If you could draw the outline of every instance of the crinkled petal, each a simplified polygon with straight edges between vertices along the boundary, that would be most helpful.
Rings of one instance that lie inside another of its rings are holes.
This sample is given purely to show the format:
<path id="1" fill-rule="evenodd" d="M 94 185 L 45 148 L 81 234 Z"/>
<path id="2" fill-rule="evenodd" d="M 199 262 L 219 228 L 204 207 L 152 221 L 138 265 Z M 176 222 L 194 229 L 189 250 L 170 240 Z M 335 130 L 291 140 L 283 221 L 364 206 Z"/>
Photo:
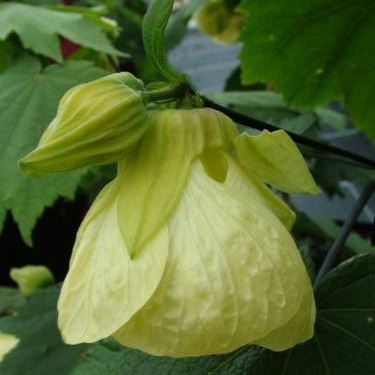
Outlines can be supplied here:
<path id="1" fill-rule="evenodd" d="M 110 335 L 125 323 L 145 304 L 155 291 L 160 281 L 165 266 L 168 250 L 168 228 L 163 228 L 136 257 L 131 258 L 118 225 L 117 208 L 121 179 L 117 178 L 105 187 L 96 199 L 83 222 L 78 233 L 71 260 L 69 272 L 64 282 L 58 303 L 59 318 L 58 322 L 64 341 L 71 344 L 96 341 Z"/>
<path id="2" fill-rule="evenodd" d="M 187 184 L 177 208 L 169 223 L 170 250 L 164 275 L 155 293 L 146 305 L 113 336 L 123 344 L 157 355 L 182 356 L 195 356 L 230 352 L 245 344 L 257 342 L 289 322 L 297 313 L 304 299 L 312 296 L 311 284 L 306 284 L 306 270 L 293 240 L 287 230 L 270 210 L 257 200 L 246 202 L 238 197 L 239 190 L 226 182 L 221 183 L 209 177 L 200 162 L 196 161 L 193 165 Z M 290 346 L 309 338 L 305 330 L 290 340 Z M 313 324 L 309 309 L 304 323 Z M 235 172 L 229 162 L 228 175 Z"/>
<path id="3" fill-rule="evenodd" d="M 276 187 L 282 191 L 292 193 L 305 193 L 316 194 L 320 192 L 312 177 L 303 157 L 294 143 L 285 131 L 279 130 L 271 133 L 264 129 L 259 135 L 253 136 L 244 133 L 237 137 L 233 142 L 240 162 L 243 167 L 247 169 L 262 181 Z"/>
<path id="4" fill-rule="evenodd" d="M 260 346 L 276 351 L 284 351 L 297 344 L 305 341 L 313 336 L 314 332 L 314 325 L 311 323 L 315 321 L 316 314 L 315 301 L 312 293 L 305 293 L 298 310 L 291 320 L 286 324 L 273 331 L 265 337 L 254 343 Z M 310 281 L 307 275 L 301 287 L 310 288 Z"/>

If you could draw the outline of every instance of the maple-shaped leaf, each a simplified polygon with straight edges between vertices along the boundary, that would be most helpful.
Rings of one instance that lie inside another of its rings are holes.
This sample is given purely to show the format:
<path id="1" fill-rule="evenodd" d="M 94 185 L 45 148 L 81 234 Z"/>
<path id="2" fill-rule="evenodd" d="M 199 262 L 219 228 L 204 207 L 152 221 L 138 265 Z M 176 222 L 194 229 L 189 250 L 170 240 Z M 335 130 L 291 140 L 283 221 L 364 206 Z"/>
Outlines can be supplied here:
<path id="1" fill-rule="evenodd" d="M 112 47 L 105 33 L 99 24 L 78 13 L 69 13 L 31 5 L 11 3 L 0 4 L 0 40 L 4 40 L 13 33 L 17 34 L 25 48 L 49 57 L 58 62 L 63 60 L 60 48 L 59 36 L 62 36 L 71 41 L 79 45 L 98 51 L 113 55 L 125 55 Z"/>
<path id="2" fill-rule="evenodd" d="M 244 83 L 250 84 L 256 82 L 272 82 L 283 94 L 289 104 L 311 107 L 330 100 L 343 97 L 356 126 L 365 131 L 375 143 L 375 108 L 372 101 L 375 96 L 375 41 L 374 37 L 375 13 L 374 1 L 365 0 L 350 0 L 346 1 L 326 0 L 270 0 L 266 1 L 254 0 L 243 0 L 240 8 L 248 14 L 242 34 L 243 48 L 241 53 L 242 77 Z"/>
<path id="3" fill-rule="evenodd" d="M 18 224 L 23 238 L 27 243 L 31 245 L 31 231 L 37 219 L 41 214 L 46 206 L 52 205 L 59 196 L 73 198 L 77 185 L 85 171 L 81 170 L 35 179 L 24 176 L 17 166 L 18 160 L 34 149 L 43 131 L 55 114 L 59 99 L 71 87 L 103 76 L 105 72 L 93 66 L 92 62 L 76 61 L 67 62 L 61 65 L 52 65 L 43 70 L 37 58 L 25 58 L 13 67 L 0 74 L 0 215 L 6 209 L 10 210 Z"/>

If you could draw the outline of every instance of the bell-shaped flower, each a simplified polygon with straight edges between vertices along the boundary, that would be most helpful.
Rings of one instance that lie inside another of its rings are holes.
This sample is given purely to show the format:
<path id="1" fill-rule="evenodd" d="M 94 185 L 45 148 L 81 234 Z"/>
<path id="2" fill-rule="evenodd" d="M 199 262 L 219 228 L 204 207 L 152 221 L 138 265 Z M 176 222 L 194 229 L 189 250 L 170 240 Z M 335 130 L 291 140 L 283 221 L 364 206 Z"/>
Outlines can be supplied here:
<path id="1" fill-rule="evenodd" d="M 59 104 L 56 116 L 44 132 L 36 149 L 20 160 L 19 165 L 24 172 L 30 175 L 41 175 L 70 170 L 88 165 L 114 162 L 122 158 L 134 147 L 144 134 L 146 130 L 146 112 L 141 93 L 144 88 L 142 82 L 129 73 L 123 72 L 113 74 L 91 82 L 74 87 L 65 93 Z"/>
<path id="2" fill-rule="evenodd" d="M 153 113 L 148 120 L 148 129 L 139 147 L 119 164 L 117 177 L 103 189 L 91 207 L 78 232 L 68 274 L 63 285 L 58 304 L 59 317 L 58 322 L 64 341 L 71 344 L 95 341 L 111 335 L 122 344 L 153 354 L 177 357 L 227 353 L 247 344 L 257 344 L 277 351 L 287 349 L 312 337 L 315 318 L 315 307 L 311 284 L 301 257 L 289 232 L 295 216 L 288 206 L 267 188 L 265 181 L 285 191 L 317 192 L 316 186 L 298 150 L 285 132 L 262 133 L 258 136 L 238 135 L 234 123 L 225 115 L 210 109 L 166 110 Z"/>

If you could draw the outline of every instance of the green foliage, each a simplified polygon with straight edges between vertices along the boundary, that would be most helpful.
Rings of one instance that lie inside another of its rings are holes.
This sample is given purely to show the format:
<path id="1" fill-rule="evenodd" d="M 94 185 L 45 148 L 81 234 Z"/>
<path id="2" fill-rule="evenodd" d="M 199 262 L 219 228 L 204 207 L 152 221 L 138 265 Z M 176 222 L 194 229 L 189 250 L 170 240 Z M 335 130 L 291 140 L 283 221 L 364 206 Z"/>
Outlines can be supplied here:
<path id="1" fill-rule="evenodd" d="M 57 317 L 56 304 L 59 288 L 55 286 L 34 293 L 20 308 L 14 308 L 14 314 L 0 318 L 0 331 L 16 335 L 20 340 L 17 346 L 10 352 L 5 357 L 0 363 L 0 373 L 3 375 L 64 375 L 69 373 L 69 371 L 82 354 L 87 345 L 68 346 L 62 343 L 56 324 Z"/>
<path id="2" fill-rule="evenodd" d="M 344 249 L 351 255 L 359 255 L 367 253 L 371 253 L 375 255 L 375 246 L 371 245 L 369 241 L 367 241 L 357 234 L 355 233 L 351 233 L 348 238 L 345 245 Z M 320 218 L 316 219 L 315 223 L 323 233 L 325 235 L 333 241 L 337 237 L 340 232 L 341 228 L 334 221 L 330 219 L 325 217 Z"/>
<path id="3" fill-rule="evenodd" d="M 119 375 L 128 373 L 134 375 L 164 375 L 168 374 L 189 375 L 200 375 L 213 374 L 225 362 L 236 356 L 236 353 L 229 355 L 177 359 L 165 357 L 159 357 L 148 355 L 139 351 L 122 347 L 113 340 L 106 340 L 98 343 L 92 346 L 85 355 L 83 359 L 70 375 L 100 375 L 104 374 Z"/>
<path id="4" fill-rule="evenodd" d="M 33 58 L 26 58 L 0 75 L 0 85 L 2 89 L 0 93 L 0 111 L 1 115 L 0 130 L 0 174 L 1 178 L 0 191 L 0 206 L 10 210 L 18 223 L 23 237 L 27 243 L 31 244 L 31 231 L 37 219 L 41 214 L 46 206 L 50 205 L 60 196 L 72 198 L 78 183 L 85 172 L 84 170 L 38 179 L 27 178 L 17 167 L 17 161 L 36 146 L 42 132 L 55 113 L 59 99 L 66 90 L 77 84 L 102 76 L 105 72 L 93 66 L 91 62 L 70 62 L 60 65 L 52 65 L 42 70 L 39 61 Z"/>
<path id="5" fill-rule="evenodd" d="M 25 298 L 20 291 L 14 288 L 6 287 L 0 287 L 0 317 L 13 314 L 17 311 L 17 309 L 25 303 Z"/>
<path id="6" fill-rule="evenodd" d="M 230 91 L 205 94 L 210 99 L 232 108 L 240 112 L 266 122 L 272 124 L 296 134 L 303 134 L 307 132 L 318 125 L 318 121 L 335 129 L 343 130 L 346 126 L 346 120 L 344 115 L 334 110 L 324 107 L 317 107 L 310 111 L 305 111 L 288 106 L 279 94 L 271 91 L 259 90 L 251 91 Z"/>
<path id="7" fill-rule="evenodd" d="M 5 40 L 13 31 L 18 35 L 25 49 L 29 49 L 35 52 L 51 58 L 56 61 L 63 62 L 60 45 L 58 34 L 78 44 L 91 49 L 113 55 L 123 55 L 121 52 L 113 48 L 102 29 L 101 25 L 85 17 L 81 14 L 67 13 L 29 5 L 10 3 L 0 4 L 0 39 Z"/>
<path id="8" fill-rule="evenodd" d="M 167 60 L 166 53 L 165 31 L 172 8 L 173 4 L 173 0 L 153 0 L 144 18 L 142 30 L 143 30 L 143 38 L 144 46 L 147 56 L 164 77 L 172 81 L 175 81 L 177 77 L 170 67 Z"/>
<path id="9" fill-rule="evenodd" d="M 266 2 L 254 0 L 243 0 L 241 6 L 248 15 L 242 37 L 244 44 L 241 56 L 244 83 L 263 82 L 273 82 L 278 90 L 282 92 L 288 103 L 301 106 L 313 106 L 338 97 L 344 97 L 348 110 L 359 129 L 367 131 L 371 139 L 375 142 L 375 111 L 372 103 L 374 95 L 375 75 L 373 68 L 375 64 L 375 43 L 373 43 L 373 26 L 375 22 L 375 12 L 372 2 L 367 0 L 353 0 L 342 2 L 331 0 L 311 0 L 302 2 L 297 0 L 271 0 Z"/>
<path id="10" fill-rule="evenodd" d="M 175 12 L 171 16 L 166 28 L 166 44 L 168 49 L 172 49 L 173 47 L 177 46 L 179 42 L 183 39 L 186 31 L 188 22 L 195 11 L 198 7 L 202 5 L 202 0 L 191 0 L 186 3 L 182 3 L 181 7 Z"/>

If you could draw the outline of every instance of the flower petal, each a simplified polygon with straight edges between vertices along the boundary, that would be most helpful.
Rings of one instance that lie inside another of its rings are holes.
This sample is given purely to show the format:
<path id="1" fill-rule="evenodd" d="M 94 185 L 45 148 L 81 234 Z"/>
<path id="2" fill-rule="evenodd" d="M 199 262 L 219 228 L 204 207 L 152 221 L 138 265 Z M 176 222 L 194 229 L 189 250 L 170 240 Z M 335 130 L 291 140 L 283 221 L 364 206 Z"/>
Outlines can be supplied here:
<path id="1" fill-rule="evenodd" d="M 289 322 L 297 313 L 304 299 L 312 296 L 311 284 L 306 284 L 306 270 L 293 240 L 286 229 L 268 208 L 256 200 L 248 202 L 238 198 L 238 189 L 208 177 L 201 163 L 197 160 L 193 165 L 188 182 L 176 211 L 169 223 L 170 250 L 164 275 L 155 293 L 146 305 L 113 336 L 124 345 L 140 349 L 156 355 L 191 356 L 230 352 L 243 345 L 258 341 Z M 290 347 L 308 337 L 303 336 L 289 340 Z M 309 327 L 312 323 L 310 311 L 306 311 Z M 233 166 L 228 163 L 228 176 Z"/>
<path id="2" fill-rule="evenodd" d="M 265 130 L 256 136 L 251 136 L 247 134 L 243 133 L 234 140 L 234 146 L 241 164 L 244 168 L 252 173 L 262 181 L 276 187 L 282 191 L 293 193 L 305 193 L 316 194 L 320 192 L 311 175 L 302 156 L 292 140 L 284 131 L 280 130 L 271 133 Z"/>
<path id="3" fill-rule="evenodd" d="M 182 110 L 166 110 L 154 113 L 149 119 L 149 128 L 142 142 L 141 146 L 129 161 L 124 183 L 121 189 L 119 204 L 119 213 L 120 227 L 126 241 L 127 247 L 132 255 L 142 250 L 145 244 L 166 222 L 175 208 L 179 200 L 187 179 L 192 161 L 206 149 L 214 148 L 229 149 L 231 140 L 237 135 L 235 124 L 226 116 L 217 111 L 206 109 Z"/>
<path id="4" fill-rule="evenodd" d="M 288 323 L 278 328 L 254 344 L 276 351 L 284 351 L 297 344 L 305 341 L 313 336 L 314 332 L 314 327 L 312 323 L 315 321 L 316 311 L 313 294 L 305 293 L 297 312 Z M 302 287 L 309 288 L 310 282 L 307 274 Z"/>
<path id="5" fill-rule="evenodd" d="M 289 206 L 276 195 L 261 181 L 249 171 L 244 171 L 227 155 L 227 162 L 231 164 L 231 167 L 228 172 L 226 179 L 226 185 L 235 188 L 238 192 L 238 197 L 250 202 L 257 200 L 261 202 L 269 209 L 273 212 L 284 225 L 290 231 L 295 221 L 295 213 L 291 210 Z"/>
<path id="6" fill-rule="evenodd" d="M 131 259 L 118 225 L 117 210 L 121 180 L 119 176 L 104 188 L 96 199 L 79 229 L 70 264 L 70 269 L 63 285 L 58 304 L 59 317 L 58 322 L 64 341 L 71 344 L 83 342 L 93 342 L 108 336 L 129 320 L 150 298 L 159 284 L 165 266 L 168 250 L 168 229 L 164 228 L 157 234 L 137 256 Z"/>

